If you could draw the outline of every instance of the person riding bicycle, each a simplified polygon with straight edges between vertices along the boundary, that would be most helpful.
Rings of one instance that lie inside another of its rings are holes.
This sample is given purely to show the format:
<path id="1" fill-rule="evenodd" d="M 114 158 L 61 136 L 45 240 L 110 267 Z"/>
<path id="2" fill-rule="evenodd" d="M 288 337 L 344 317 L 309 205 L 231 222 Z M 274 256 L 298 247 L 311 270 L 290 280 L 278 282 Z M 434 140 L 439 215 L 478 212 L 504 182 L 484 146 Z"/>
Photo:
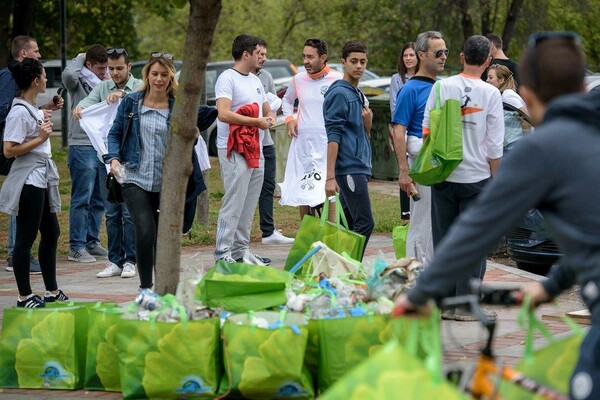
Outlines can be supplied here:
<path id="1" fill-rule="evenodd" d="M 531 208 L 537 208 L 544 214 L 549 228 L 564 255 L 561 263 L 552 269 L 547 279 L 522 290 L 531 295 L 535 305 L 547 302 L 575 284 L 580 285 L 582 298 L 591 312 L 591 327 L 582 344 L 582 350 L 570 383 L 570 396 L 574 399 L 600 399 L 600 351 L 591 349 L 600 349 L 600 167 L 597 161 L 600 150 L 600 94 L 584 93 L 585 57 L 575 33 L 543 32 L 530 36 L 528 48 L 520 63 L 521 86 L 520 92 L 537 126 L 537 134 L 525 137 L 503 162 L 498 174 L 468 210 L 459 217 L 436 250 L 434 259 L 425 269 L 414 288 L 396 301 L 397 307 L 409 310 L 421 310 L 428 300 L 445 297 L 458 281 L 470 275 L 472 267 L 481 256 L 486 254 L 509 229 Z"/>

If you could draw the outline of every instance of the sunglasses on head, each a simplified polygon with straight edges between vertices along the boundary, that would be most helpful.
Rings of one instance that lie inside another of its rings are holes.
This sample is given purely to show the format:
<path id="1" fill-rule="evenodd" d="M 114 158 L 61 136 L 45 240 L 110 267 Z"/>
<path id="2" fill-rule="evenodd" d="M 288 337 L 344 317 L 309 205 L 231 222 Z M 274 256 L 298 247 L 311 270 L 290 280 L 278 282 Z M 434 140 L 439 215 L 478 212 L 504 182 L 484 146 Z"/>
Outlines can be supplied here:
<path id="1" fill-rule="evenodd" d="M 156 58 L 163 58 L 167 60 L 173 60 L 173 55 L 169 53 L 156 52 L 152 52 L 151 55 L 151 57 Z"/>
<path id="2" fill-rule="evenodd" d="M 447 58 L 449 54 L 449 50 L 443 50 L 441 49 L 430 53 L 434 54 L 435 58 L 440 58 L 442 55 L 443 53 Z"/>
<path id="3" fill-rule="evenodd" d="M 537 57 L 537 47 L 539 43 L 549 39 L 560 39 L 573 41 L 575 43 L 579 46 L 581 45 L 581 40 L 579 35 L 574 32 L 569 31 L 561 32 L 545 31 L 547 32 L 540 32 L 530 35 L 528 42 L 528 53 L 530 60 L 530 68 L 531 76 L 534 87 L 533 89 L 536 90 L 539 88 L 537 65 L 536 61 Z"/>
<path id="4" fill-rule="evenodd" d="M 107 50 L 107 54 L 110 55 L 114 54 L 115 52 L 117 55 L 121 55 L 123 54 L 128 55 L 127 51 L 123 48 L 116 48 L 112 47 Z"/>

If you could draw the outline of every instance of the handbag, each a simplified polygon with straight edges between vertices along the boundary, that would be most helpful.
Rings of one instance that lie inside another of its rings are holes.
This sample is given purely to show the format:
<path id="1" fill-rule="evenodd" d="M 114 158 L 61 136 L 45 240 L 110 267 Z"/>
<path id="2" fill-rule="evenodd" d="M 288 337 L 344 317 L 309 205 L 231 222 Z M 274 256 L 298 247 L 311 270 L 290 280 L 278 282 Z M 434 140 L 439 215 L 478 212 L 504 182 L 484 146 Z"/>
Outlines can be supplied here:
<path id="1" fill-rule="evenodd" d="M 105 183 L 108 194 L 107 195 L 107 201 L 116 204 L 120 204 L 124 203 L 124 200 L 122 192 L 122 187 L 112 172 L 107 175 Z M 125 133 L 123 136 L 121 145 L 120 152 L 122 151 L 127 137 L 130 133 L 132 124 L 133 117 L 133 113 L 129 113 Z"/>
<path id="2" fill-rule="evenodd" d="M 325 201 L 322 215 L 320 219 L 309 215 L 305 215 L 298 230 L 297 234 L 286 261 L 284 269 L 289 272 L 310 250 L 313 242 L 320 241 L 327 245 L 330 249 L 340 254 L 346 252 L 353 260 L 362 261 L 363 251 L 365 244 L 365 236 L 348 229 L 348 225 L 338 197 L 336 196 L 336 211 L 337 223 L 327 221 L 329 202 Z"/>
<path id="3" fill-rule="evenodd" d="M 436 96 L 436 107 L 430 111 L 430 133 L 424 138 L 424 142 L 410 170 L 409 175 L 414 181 L 422 185 L 429 186 L 443 182 L 462 161 L 463 156 L 462 147 L 462 128 L 461 105 L 460 101 L 455 99 L 447 99 L 442 107 L 440 104 L 440 81 L 434 84 Z"/>

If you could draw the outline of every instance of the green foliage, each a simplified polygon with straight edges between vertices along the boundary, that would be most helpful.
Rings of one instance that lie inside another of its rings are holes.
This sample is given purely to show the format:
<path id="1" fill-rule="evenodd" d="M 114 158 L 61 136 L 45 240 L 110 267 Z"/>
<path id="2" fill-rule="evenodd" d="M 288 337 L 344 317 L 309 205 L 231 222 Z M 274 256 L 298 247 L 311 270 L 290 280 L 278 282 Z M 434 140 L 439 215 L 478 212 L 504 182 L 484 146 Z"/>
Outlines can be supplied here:
<path id="1" fill-rule="evenodd" d="M 98 43 L 108 47 L 125 47 L 133 58 L 137 56 L 137 36 L 132 11 L 133 0 L 86 0 L 75 2 L 67 2 L 67 57 L 71 58 L 86 50 L 90 45 Z M 41 53 L 44 59 L 60 58 L 60 13 L 58 1 L 45 2 L 36 2 L 35 27 L 34 35 L 38 41 Z"/>

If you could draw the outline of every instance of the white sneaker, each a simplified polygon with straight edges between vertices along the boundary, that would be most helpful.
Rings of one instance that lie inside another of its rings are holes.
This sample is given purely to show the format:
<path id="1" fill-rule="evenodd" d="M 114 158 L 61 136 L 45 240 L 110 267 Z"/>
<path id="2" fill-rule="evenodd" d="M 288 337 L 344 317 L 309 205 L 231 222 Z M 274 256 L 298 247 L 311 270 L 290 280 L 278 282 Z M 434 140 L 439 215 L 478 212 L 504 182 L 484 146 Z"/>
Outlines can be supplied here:
<path id="1" fill-rule="evenodd" d="M 121 268 L 117 265 L 115 263 L 108 261 L 105 269 L 99 272 L 95 275 L 99 278 L 106 278 L 116 276 L 120 276 L 122 272 Z"/>
<path id="2" fill-rule="evenodd" d="M 285 236 L 280 232 L 282 231 L 277 229 L 273 231 L 273 232 L 270 236 L 262 238 L 262 244 L 271 245 L 288 245 L 293 243 L 294 242 L 294 238 L 290 238 Z"/>
<path id="3" fill-rule="evenodd" d="M 121 273 L 121 277 L 124 278 L 128 278 L 135 277 L 136 273 L 136 267 L 133 263 L 129 262 L 125 262 L 123 265 L 123 268 Z"/>
<path id="4" fill-rule="evenodd" d="M 241 261 L 239 260 L 237 261 L 247 264 L 262 266 L 266 266 L 270 264 L 271 260 L 263 257 L 261 257 L 253 253 L 249 250 L 246 250 L 243 256 Z"/>
<path id="5" fill-rule="evenodd" d="M 133 278 L 135 275 L 135 264 L 128 261 L 127 262 L 123 264 L 123 271 L 121 271 L 121 278 Z"/>

